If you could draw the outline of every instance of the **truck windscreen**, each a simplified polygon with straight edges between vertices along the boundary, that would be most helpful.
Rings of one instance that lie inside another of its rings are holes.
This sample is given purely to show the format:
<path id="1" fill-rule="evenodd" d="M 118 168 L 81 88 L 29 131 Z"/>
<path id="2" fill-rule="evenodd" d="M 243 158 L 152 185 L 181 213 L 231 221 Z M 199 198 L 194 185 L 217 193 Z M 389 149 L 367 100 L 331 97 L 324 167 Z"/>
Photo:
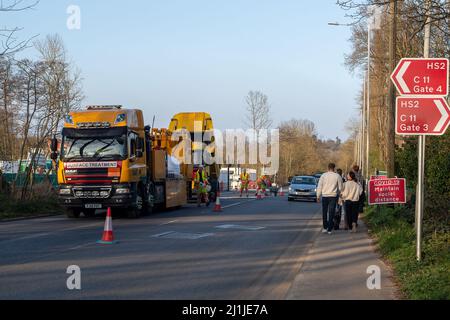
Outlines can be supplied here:
<path id="1" fill-rule="evenodd" d="M 125 159 L 127 154 L 126 143 L 126 135 L 120 135 L 122 136 L 110 137 L 91 137 L 93 138 L 82 137 L 84 138 L 67 136 L 63 137 L 63 141 L 61 153 L 62 157 L 65 161 L 80 161 L 87 160 L 91 161 L 112 160 L 121 160 Z"/>

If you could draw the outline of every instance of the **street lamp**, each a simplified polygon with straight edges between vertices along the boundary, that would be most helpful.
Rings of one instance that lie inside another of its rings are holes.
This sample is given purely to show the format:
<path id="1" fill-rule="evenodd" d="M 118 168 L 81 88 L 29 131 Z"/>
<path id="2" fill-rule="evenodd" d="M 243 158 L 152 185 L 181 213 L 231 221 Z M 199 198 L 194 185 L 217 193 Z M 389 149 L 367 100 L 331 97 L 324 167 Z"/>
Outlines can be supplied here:
<path id="1" fill-rule="evenodd" d="M 360 144 L 363 145 L 364 143 L 364 135 L 367 131 L 366 137 L 365 153 L 365 162 L 363 161 L 364 165 L 362 167 L 364 175 L 368 178 L 370 177 L 369 172 L 370 141 L 370 73 L 371 51 L 371 26 L 369 22 L 368 27 L 368 51 L 367 56 L 368 60 L 367 67 L 367 74 L 364 83 L 364 101 L 365 101 L 362 113 L 362 138 L 363 142 Z M 329 22 L 328 25 L 331 26 L 340 26 L 347 27 L 355 25 L 353 24 L 343 24 L 336 22 Z"/>

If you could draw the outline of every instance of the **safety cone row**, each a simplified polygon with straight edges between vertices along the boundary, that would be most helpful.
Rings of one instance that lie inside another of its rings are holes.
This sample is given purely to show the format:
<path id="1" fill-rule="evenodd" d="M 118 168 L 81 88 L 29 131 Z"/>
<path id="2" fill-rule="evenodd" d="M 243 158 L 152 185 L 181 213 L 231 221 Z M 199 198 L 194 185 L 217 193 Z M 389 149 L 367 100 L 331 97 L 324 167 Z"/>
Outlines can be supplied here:
<path id="1" fill-rule="evenodd" d="M 114 238 L 112 222 L 112 217 L 111 208 L 108 208 L 107 211 L 106 221 L 105 222 L 103 236 L 101 240 L 97 241 L 97 243 L 102 244 L 114 244 L 118 243 Z"/>
<path id="2" fill-rule="evenodd" d="M 222 208 L 220 200 L 220 192 L 218 192 L 216 198 L 216 203 L 214 208 L 214 212 L 222 212 Z"/>

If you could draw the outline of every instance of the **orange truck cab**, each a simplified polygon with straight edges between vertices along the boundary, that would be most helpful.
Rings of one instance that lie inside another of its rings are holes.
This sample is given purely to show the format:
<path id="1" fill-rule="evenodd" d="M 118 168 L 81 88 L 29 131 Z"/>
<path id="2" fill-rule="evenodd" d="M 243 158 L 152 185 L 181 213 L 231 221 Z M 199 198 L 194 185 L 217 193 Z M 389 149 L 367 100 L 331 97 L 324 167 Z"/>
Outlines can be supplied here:
<path id="1" fill-rule="evenodd" d="M 66 117 L 61 139 L 61 146 L 58 154 L 56 137 L 52 143 L 52 159 L 57 160 L 57 168 L 59 189 L 58 193 L 61 204 L 67 208 L 69 217 L 74 218 L 79 217 L 82 212 L 87 216 L 93 216 L 97 209 L 111 208 L 130 217 L 135 218 L 152 210 L 154 206 L 175 207 L 185 204 L 187 200 L 186 191 L 183 187 L 186 182 L 182 175 L 173 174 L 169 176 L 167 168 L 168 157 L 167 150 L 158 146 L 149 127 L 144 125 L 144 118 L 141 110 L 131 109 L 124 109 L 120 106 L 89 106 L 86 110 L 72 112 Z"/>

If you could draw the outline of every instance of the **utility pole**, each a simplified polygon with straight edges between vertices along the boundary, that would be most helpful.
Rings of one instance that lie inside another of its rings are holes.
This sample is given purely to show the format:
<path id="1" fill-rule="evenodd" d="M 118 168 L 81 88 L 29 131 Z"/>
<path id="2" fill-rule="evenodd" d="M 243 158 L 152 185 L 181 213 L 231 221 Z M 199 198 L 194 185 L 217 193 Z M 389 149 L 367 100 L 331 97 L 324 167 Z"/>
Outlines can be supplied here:
<path id="1" fill-rule="evenodd" d="M 386 163 L 388 175 L 390 177 L 395 177 L 395 136 L 396 138 L 395 129 L 395 118 L 396 96 L 396 89 L 394 84 L 390 80 L 389 83 L 388 109 L 387 118 L 387 154 Z M 396 65 L 396 49 L 397 27 L 397 0 L 390 0 L 390 33 L 391 33 L 389 41 L 389 67 L 391 72 L 395 71 Z"/>
<path id="2" fill-rule="evenodd" d="M 367 132 L 366 143 L 366 164 L 365 162 L 366 170 L 365 168 L 366 180 L 368 181 L 370 177 L 370 167 L 369 169 L 370 163 L 370 127 L 371 129 L 370 122 L 370 81 L 371 69 L 370 71 L 371 65 L 371 25 L 372 24 L 368 23 L 368 55 L 367 60 L 368 58 L 367 67 L 367 87 L 366 91 L 367 95 L 366 102 L 366 117 L 367 121 L 366 128 Z"/>
<path id="3" fill-rule="evenodd" d="M 360 168 L 364 176 L 367 175 L 365 167 L 366 163 L 366 151 L 365 153 L 366 147 L 366 117 L 367 95 L 367 72 L 364 77 L 364 81 L 363 100 L 362 114 L 361 129 L 361 163 Z"/>
<path id="4" fill-rule="evenodd" d="M 416 249 L 417 261 L 421 262 L 422 258 L 422 225 L 424 210 L 424 190 L 425 186 L 424 182 L 425 168 L 426 142 L 426 136 L 421 134 L 418 138 L 418 180 L 416 192 L 416 221 L 417 245 Z M 424 29 L 424 58 L 430 58 L 430 48 L 431 26 L 431 22 L 432 22 L 430 13 L 431 5 L 431 1 L 427 0 L 426 3 L 427 7 L 426 18 L 426 23 Z"/>

